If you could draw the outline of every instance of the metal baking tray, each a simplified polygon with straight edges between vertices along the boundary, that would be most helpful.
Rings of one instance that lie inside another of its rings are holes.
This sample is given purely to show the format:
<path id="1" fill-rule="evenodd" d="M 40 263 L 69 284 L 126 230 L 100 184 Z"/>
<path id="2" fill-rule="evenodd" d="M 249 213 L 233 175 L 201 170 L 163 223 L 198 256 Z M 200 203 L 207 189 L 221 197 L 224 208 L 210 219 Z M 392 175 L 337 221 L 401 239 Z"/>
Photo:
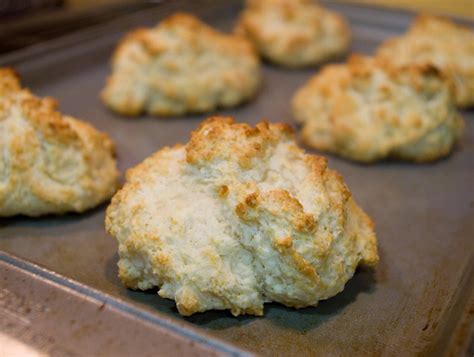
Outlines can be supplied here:
<path id="1" fill-rule="evenodd" d="M 358 202 L 375 219 L 381 259 L 376 269 L 360 269 L 347 284 L 343 292 L 313 308 L 290 309 L 278 304 L 266 304 L 264 317 L 233 317 L 227 311 L 211 311 L 185 318 L 178 314 L 173 302 L 156 296 L 156 291 L 136 292 L 125 289 L 117 277 L 117 244 L 104 230 L 104 205 L 86 213 L 36 218 L 17 217 L 0 221 L 0 353 L 9 339 L 40 352 L 55 355 L 130 355 L 139 351 L 143 355 L 244 355 L 248 354 L 305 356 L 310 355 L 438 355 L 467 353 L 472 336 L 474 269 L 474 112 L 465 110 L 466 130 L 459 147 L 447 158 L 432 164 L 420 165 L 396 162 L 385 162 L 370 166 L 357 164 L 329 155 L 329 164 L 343 175 Z M 24 84 L 40 95 L 48 95 L 58 98 L 62 112 L 86 119 L 110 134 L 117 144 L 119 167 L 123 172 L 163 146 L 187 141 L 190 133 L 205 116 L 192 116 L 162 120 L 149 117 L 130 119 L 114 115 L 101 104 L 98 94 L 110 69 L 109 58 L 118 39 L 126 32 L 138 26 L 152 25 L 168 14 L 178 10 L 193 12 L 217 28 L 229 31 L 242 4 L 238 1 L 182 1 L 162 2 L 154 7 L 72 35 L 0 58 L 0 64 L 14 66 L 22 76 Z M 259 96 L 249 104 L 219 113 L 235 116 L 239 121 L 254 123 L 263 118 L 292 123 L 289 103 L 292 95 L 317 69 L 289 70 L 263 64 L 264 85 Z M 326 5 L 344 14 L 351 24 L 353 35 L 352 51 L 371 53 L 384 38 L 403 32 L 411 21 L 412 13 L 328 2 Z"/>

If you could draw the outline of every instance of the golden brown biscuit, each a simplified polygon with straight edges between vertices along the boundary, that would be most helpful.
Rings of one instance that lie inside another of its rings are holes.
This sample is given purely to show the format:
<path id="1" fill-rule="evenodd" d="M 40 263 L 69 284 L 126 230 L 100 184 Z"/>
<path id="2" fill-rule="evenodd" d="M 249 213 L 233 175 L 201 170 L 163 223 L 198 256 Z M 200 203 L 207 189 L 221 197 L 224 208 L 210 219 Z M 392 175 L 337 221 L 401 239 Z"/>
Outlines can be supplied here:
<path id="1" fill-rule="evenodd" d="M 325 158 L 307 154 L 296 145 L 289 127 L 282 124 L 261 123 L 254 127 L 236 123 L 229 117 L 214 117 L 203 122 L 186 145 L 162 149 L 128 172 L 126 185 L 114 197 L 107 211 L 106 228 L 119 242 L 119 275 L 126 287 L 143 290 L 158 287 L 160 297 L 174 299 L 182 316 L 213 309 L 230 309 L 233 315 L 245 314 L 262 315 L 264 302 L 276 301 L 291 307 L 311 306 L 340 292 L 359 264 L 374 265 L 378 260 L 376 238 L 372 221 L 355 203 L 341 176 L 328 168 Z"/>
<path id="2" fill-rule="evenodd" d="M 167 116 L 211 111 L 219 107 L 233 107 L 255 96 L 261 80 L 259 60 L 250 43 L 241 37 L 219 33 L 189 14 L 176 14 L 162 21 L 154 28 L 137 30 L 127 35 L 118 47 L 113 56 L 113 71 L 102 93 L 102 99 L 109 108 L 123 115 L 138 115 L 145 112 L 152 115 Z"/>
<path id="3" fill-rule="evenodd" d="M 350 30 L 342 16 L 314 4 L 313 0 L 248 0 L 246 8 L 242 13 L 235 30 L 249 39 L 256 47 L 263 57 L 282 66 L 297 67 L 320 64 L 345 53 L 348 49 L 350 41 Z"/>
<path id="4" fill-rule="evenodd" d="M 0 216 L 10 216 L 18 214 L 36 216 L 53 213 L 80 212 L 93 207 L 110 198 L 116 190 L 118 174 L 112 142 L 107 136 L 86 123 L 68 116 L 63 116 L 56 111 L 57 103 L 51 98 L 38 99 L 26 89 L 22 89 L 18 79 L 12 70 L 0 67 Z"/>
<path id="5" fill-rule="evenodd" d="M 463 120 L 455 108 L 449 83 L 436 68 L 429 66 L 394 67 L 382 60 L 353 55 L 346 64 L 329 65 L 311 79 L 293 98 L 293 112 L 296 119 L 303 124 L 302 136 L 305 143 L 318 149 L 335 153 L 354 160 L 364 162 L 371 162 L 389 157 L 420 162 L 433 161 L 448 154 L 462 133 L 464 124 Z"/>
<path id="6" fill-rule="evenodd" d="M 467 27 L 455 24 L 447 19 L 426 15 L 422 15 L 415 20 L 407 33 L 400 37 L 387 40 L 377 51 L 377 55 L 387 61 L 391 61 L 394 65 L 403 66 L 410 64 L 424 65 L 429 64 L 434 65 L 443 71 L 452 81 L 454 85 L 456 102 L 459 107 L 468 107 L 474 105 L 474 32 Z"/>

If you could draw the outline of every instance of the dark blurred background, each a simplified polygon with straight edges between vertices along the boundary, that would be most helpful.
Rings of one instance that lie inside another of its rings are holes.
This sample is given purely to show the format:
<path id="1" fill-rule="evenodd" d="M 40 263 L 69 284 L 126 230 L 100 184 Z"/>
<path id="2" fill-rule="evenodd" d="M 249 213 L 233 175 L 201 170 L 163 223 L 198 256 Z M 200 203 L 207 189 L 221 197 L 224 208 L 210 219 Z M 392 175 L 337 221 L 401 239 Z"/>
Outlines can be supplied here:
<path id="1" fill-rule="evenodd" d="M 13 51 L 76 31 L 80 29 L 107 22 L 123 15 L 157 5 L 163 1 L 174 1 L 172 0 L 0 0 L 0 54 Z M 427 11 L 474 19 L 474 0 L 338 0 L 355 3 L 367 3 L 390 7 L 403 8 L 419 11 Z"/>
<path id="2" fill-rule="evenodd" d="M 157 6 L 160 0 L 0 0 L 0 54 L 19 49 L 51 39 L 91 26 L 104 23 L 113 19 L 132 12 L 142 10 L 148 7 Z"/>

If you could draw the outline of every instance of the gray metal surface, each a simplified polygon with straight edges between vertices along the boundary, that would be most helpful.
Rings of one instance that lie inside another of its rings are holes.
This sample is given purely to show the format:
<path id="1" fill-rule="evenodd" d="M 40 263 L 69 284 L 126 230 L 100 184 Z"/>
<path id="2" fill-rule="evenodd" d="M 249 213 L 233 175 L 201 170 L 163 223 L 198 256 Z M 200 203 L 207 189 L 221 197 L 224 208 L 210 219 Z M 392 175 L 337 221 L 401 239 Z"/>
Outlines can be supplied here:
<path id="1" fill-rule="evenodd" d="M 461 143 L 450 157 L 432 164 L 422 165 L 394 162 L 385 162 L 370 166 L 357 164 L 329 155 L 329 164 L 343 175 L 358 202 L 374 219 L 378 233 L 381 261 L 374 270 L 360 269 L 343 292 L 313 308 L 294 310 L 275 304 L 267 304 L 264 317 L 233 317 L 227 312 L 212 311 L 186 318 L 179 316 L 173 302 L 159 298 L 155 292 L 135 292 L 125 289 L 117 278 L 117 245 L 103 229 L 105 205 L 85 214 L 33 219 L 22 217 L 0 220 L 0 250 L 34 263 L 67 278 L 55 283 L 61 286 L 66 280 L 94 289 L 94 299 L 107 299 L 131 308 L 121 310 L 144 325 L 162 321 L 198 335 L 221 340 L 240 348 L 264 355 L 426 355 L 456 353 L 464 349 L 470 338 L 473 311 L 472 298 L 474 281 L 474 112 L 463 112 L 466 122 L 466 131 Z M 0 63 L 14 64 L 34 93 L 56 97 L 63 112 L 88 120 L 99 128 L 108 132 L 117 144 L 120 170 L 126 170 L 163 146 L 187 141 L 190 133 L 205 116 L 196 116 L 163 120 L 147 117 L 134 119 L 122 118 L 107 111 L 98 98 L 98 94 L 110 69 L 109 58 L 116 40 L 126 31 L 140 25 L 150 25 L 177 8 L 193 11 L 213 25 L 226 30 L 230 29 L 240 6 L 239 2 L 177 1 L 134 15 L 106 27 L 98 28 L 76 35 L 74 42 L 81 38 L 86 40 L 71 46 L 68 40 L 34 48 L 17 55 L 0 58 Z M 254 123 L 262 118 L 292 123 L 289 102 L 292 95 L 317 69 L 291 71 L 264 64 L 264 85 L 260 94 L 253 102 L 233 110 L 219 111 L 224 114 L 234 115 L 238 120 Z M 352 50 L 370 54 L 382 39 L 403 31 L 410 21 L 410 14 L 329 3 L 348 17 L 354 32 Z M 93 334 L 97 345 L 103 342 L 103 331 Z M 130 340 L 135 348 L 149 348 L 147 344 Z M 86 300 L 92 290 L 85 289 L 78 298 Z M 116 326 L 131 324 L 124 317 Z M 93 344 L 94 339 L 85 335 L 84 339 Z M 115 355 L 128 354 L 126 348 Z M 146 337 L 150 330 L 140 332 Z"/>
<path id="2" fill-rule="evenodd" d="M 225 345 L 208 341 L 190 331 L 183 329 L 142 313 L 138 310 L 109 298 L 97 291 L 0 252 L 0 343 L 3 336 L 11 336 L 17 343 L 14 350 L 0 351 L 0 356 L 24 356 L 25 351 L 18 352 L 18 343 L 28 347 L 27 351 L 33 355 L 70 356 L 132 356 L 139 350 L 141 356 L 156 356 L 158 350 L 160 355 L 172 356 L 204 356 L 241 355 L 240 351 Z"/>

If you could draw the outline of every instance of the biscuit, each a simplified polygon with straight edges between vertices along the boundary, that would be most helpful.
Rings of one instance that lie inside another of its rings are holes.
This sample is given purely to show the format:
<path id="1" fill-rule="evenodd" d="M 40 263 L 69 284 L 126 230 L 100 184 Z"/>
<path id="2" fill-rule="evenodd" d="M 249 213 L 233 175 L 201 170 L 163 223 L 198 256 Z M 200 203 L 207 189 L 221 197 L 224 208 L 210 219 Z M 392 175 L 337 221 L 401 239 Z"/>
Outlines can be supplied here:
<path id="1" fill-rule="evenodd" d="M 107 136 L 86 123 L 68 116 L 63 116 L 56 111 L 57 103 L 51 98 L 37 98 L 26 89 L 22 89 L 18 78 L 12 70 L 5 68 L 0 69 L 0 216 L 11 216 L 19 214 L 34 216 L 49 214 L 59 214 L 67 212 L 81 212 L 97 205 L 111 197 L 116 190 L 118 175 L 112 142 Z"/>
<path id="2" fill-rule="evenodd" d="M 426 15 L 422 15 L 415 20 L 407 33 L 403 36 L 385 41 L 377 51 L 377 56 L 392 62 L 396 65 L 403 66 L 410 64 L 424 65 L 429 64 L 434 65 L 444 72 L 452 81 L 454 85 L 456 104 L 460 107 L 474 106 L 474 32 L 467 27 L 455 24 L 447 19 Z"/>
<path id="3" fill-rule="evenodd" d="M 162 149 L 128 172 L 125 186 L 113 197 L 106 216 L 106 229 L 119 243 L 119 277 L 128 288 L 143 290 L 158 287 L 159 296 L 175 300 L 179 313 L 187 315 L 212 309 L 229 309 L 233 315 L 248 314 L 263 315 L 263 303 L 274 301 L 296 308 L 311 306 L 340 292 L 359 264 L 374 265 L 378 260 L 376 238 L 372 221 L 354 201 L 341 176 L 328 168 L 325 158 L 307 154 L 296 145 L 289 127 L 282 124 L 259 123 L 256 127 L 236 123 L 229 117 L 212 117 L 202 123 L 186 145 Z"/>
<path id="4" fill-rule="evenodd" d="M 102 99 L 109 108 L 120 114 L 133 116 L 145 113 L 160 116 L 182 115 L 188 113 L 208 112 L 220 107 L 233 107 L 254 97 L 261 81 L 259 59 L 252 46 L 248 41 L 237 36 L 219 33 L 193 16 L 185 14 L 176 14 L 162 21 L 154 28 L 137 30 L 127 35 L 122 41 L 113 55 L 113 67 L 112 72 L 102 93 Z"/>
<path id="5" fill-rule="evenodd" d="M 340 56 L 347 52 L 350 42 L 350 30 L 343 17 L 322 7 L 315 5 L 312 0 L 248 0 L 247 5 L 240 17 L 236 28 L 236 32 L 243 35 L 253 43 L 263 57 L 270 61 L 282 66 L 293 67 L 300 67 L 319 64 Z"/>
<path id="6" fill-rule="evenodd" d="M 394 67 L 380 59 L 353 55 L 346 64 L 329 65 L 316 75 L 294 95 L 292 106 L 295 119 L 303 124 L 302 138 L 305 143 L 317 149 L 334 153 L 353 160 L 367 163 L 386 158 L 393 158 L 418 162 L 433 161 L 448 154 L 462 134 L 464 123 L 462 117 L 457 113 L 449 83 L 435 67 L 425 66 Z"/>

